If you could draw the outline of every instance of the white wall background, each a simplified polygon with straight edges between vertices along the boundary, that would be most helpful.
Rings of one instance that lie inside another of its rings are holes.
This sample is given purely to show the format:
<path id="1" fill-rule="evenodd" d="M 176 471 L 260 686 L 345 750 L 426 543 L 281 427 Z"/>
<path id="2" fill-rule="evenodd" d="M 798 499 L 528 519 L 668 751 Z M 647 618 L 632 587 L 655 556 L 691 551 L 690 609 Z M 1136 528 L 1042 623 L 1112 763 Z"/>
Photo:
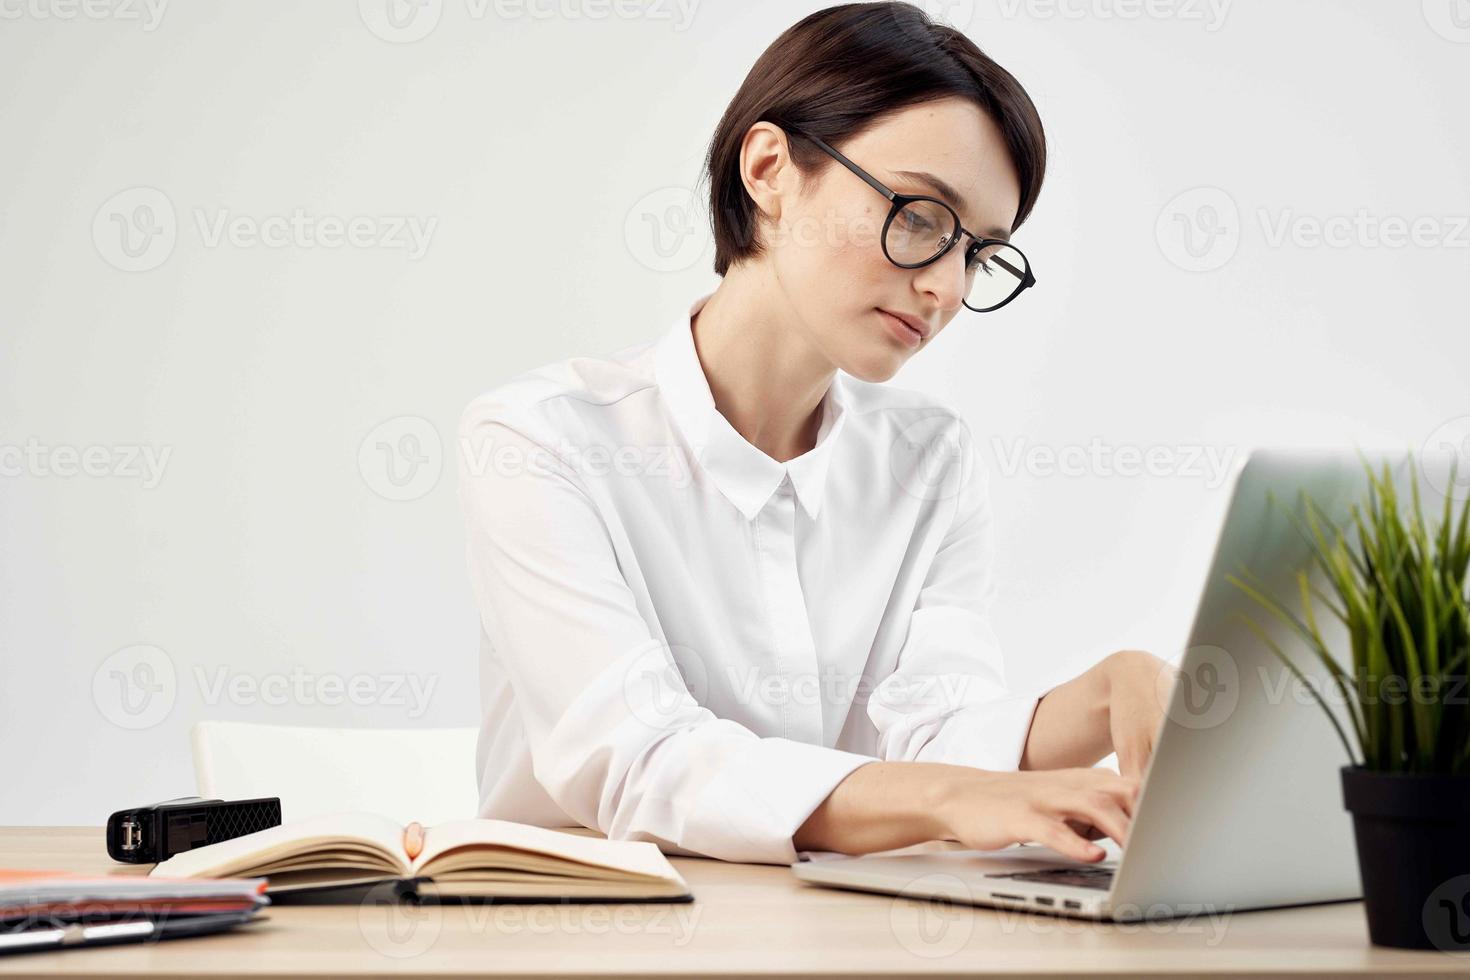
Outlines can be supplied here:
<path id="1" fill-rule="evenodd" d="M 681 238 L 680 188 L 692 188 L 710 131 L 758 52 L 816 3 L 714 0 L 595 6 L 597 0 L 426 0 L 417 19 L 393 28 L 383 0 L 312 3 L 172 0 L 0 0 L 0 560 L 0 823 L 99 823 L 112 808 L 193 792 L 187 732 L 202 717 L 361 727 L 475 723 L 476 631 L 447 446 L 461 407 L 475 394 L 535 364 L 650 338 L 713 283 L 706 231 Z M 1205 450 L 1226 461 L 1253 445 L 1369 442 L 1414 447 L 1468 431 L 1466 287 L 1470 261 L 1470 2 L 1357 0 L 978 0 L 948 4 L 948 16 L 1021 78 L 1041 106 L 1054 152 L 1047 190 L 1022 236 L 1041 285 L 1004 314 L 955 325 L 895 381 L 951 397 L 967 414 L 993 469 L 1005 589 L 997 615 L 1017 686 L 1061 680 L 1122 645 L 1178 657 L 1223 505 L 1223 474 L 1192 459 Z M 377 443 L 412 451 L 418 437 L 419 476 L 399 488 Z M 1153 447 L 1159 475 L 1119 475 L 1128 451 Z M 359 243 L 325 247 L 314 237 L 356 217 Z M 1045 454 L 1092 453 L 1081 474 L 1049 469 Z M 282 246 L 248 238 L 299 213 Z M 160 479 L 139 460 L 167 452 Z"/>

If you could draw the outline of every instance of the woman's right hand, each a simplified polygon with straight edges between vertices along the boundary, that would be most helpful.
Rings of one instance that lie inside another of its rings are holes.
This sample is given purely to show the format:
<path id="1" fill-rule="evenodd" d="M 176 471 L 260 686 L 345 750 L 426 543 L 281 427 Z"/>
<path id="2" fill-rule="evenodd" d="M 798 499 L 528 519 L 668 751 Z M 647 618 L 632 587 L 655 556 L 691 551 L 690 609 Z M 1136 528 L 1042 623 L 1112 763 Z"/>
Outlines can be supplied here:
<path id="1" fill-rule="evenodd" d="M 1052 770 L 1003 771 L 971 770 L 953 776 L 940 794 L 936 816 L 951 838 L 971 849 L 996 850 L 1020 842 L 1035 841 L 1075 860 L 1093 862 L 1104 859 L 1106 852 L 1088 839 L 1106 835 L 1125 846 L 1140 781 L 1103 768 L 1069 768 Z"/>

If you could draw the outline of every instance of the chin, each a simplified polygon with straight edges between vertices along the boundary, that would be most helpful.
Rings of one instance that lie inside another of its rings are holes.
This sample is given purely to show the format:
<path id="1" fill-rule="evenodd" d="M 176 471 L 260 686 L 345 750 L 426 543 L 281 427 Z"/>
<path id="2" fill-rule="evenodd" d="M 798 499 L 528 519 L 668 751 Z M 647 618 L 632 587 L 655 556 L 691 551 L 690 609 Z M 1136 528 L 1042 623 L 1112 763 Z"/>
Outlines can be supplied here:
<path id="1" fill-rule="evenodd" d="M 845 359 L 839 366 L 844 373 L 863 381 L 871 383 L 881 383 L 890 380 L 904 364 L 907 359 L 893 352 L 874 353 Z"/>

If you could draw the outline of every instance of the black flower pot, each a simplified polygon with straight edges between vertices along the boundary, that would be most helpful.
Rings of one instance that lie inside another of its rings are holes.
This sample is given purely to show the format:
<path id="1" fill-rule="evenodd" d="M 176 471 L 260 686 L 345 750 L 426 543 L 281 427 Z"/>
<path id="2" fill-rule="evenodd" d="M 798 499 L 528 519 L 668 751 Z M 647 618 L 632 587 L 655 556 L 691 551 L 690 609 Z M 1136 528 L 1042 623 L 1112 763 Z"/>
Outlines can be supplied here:
<path id="1" fill-rule="evenodd" d="M 1378 771 L 1346 765 L 1341 770 L 1345 807 L 1353 816 L 1358 860 L 1371 940 L 1375 945 L 1448 951 L 1470 951 L 1470 775 L 1413 774 Z"/>

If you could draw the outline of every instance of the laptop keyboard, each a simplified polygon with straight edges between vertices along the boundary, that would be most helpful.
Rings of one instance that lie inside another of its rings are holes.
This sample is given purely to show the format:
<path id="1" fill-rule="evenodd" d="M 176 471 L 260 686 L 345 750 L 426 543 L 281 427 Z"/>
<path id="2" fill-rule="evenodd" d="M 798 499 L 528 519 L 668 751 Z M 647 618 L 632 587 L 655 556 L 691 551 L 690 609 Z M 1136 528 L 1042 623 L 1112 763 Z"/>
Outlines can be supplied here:
<path id="1" fill-rule="evenodd" d="M 1074 886 L 1106 890 L 1112 886 L 1115 868 L 1050 868 L 1036 871 L 1001 873 L 989 873 L 985 877 L 1007 878 L 1023 881 L 1039 882 L 1049 884 Z"/>

